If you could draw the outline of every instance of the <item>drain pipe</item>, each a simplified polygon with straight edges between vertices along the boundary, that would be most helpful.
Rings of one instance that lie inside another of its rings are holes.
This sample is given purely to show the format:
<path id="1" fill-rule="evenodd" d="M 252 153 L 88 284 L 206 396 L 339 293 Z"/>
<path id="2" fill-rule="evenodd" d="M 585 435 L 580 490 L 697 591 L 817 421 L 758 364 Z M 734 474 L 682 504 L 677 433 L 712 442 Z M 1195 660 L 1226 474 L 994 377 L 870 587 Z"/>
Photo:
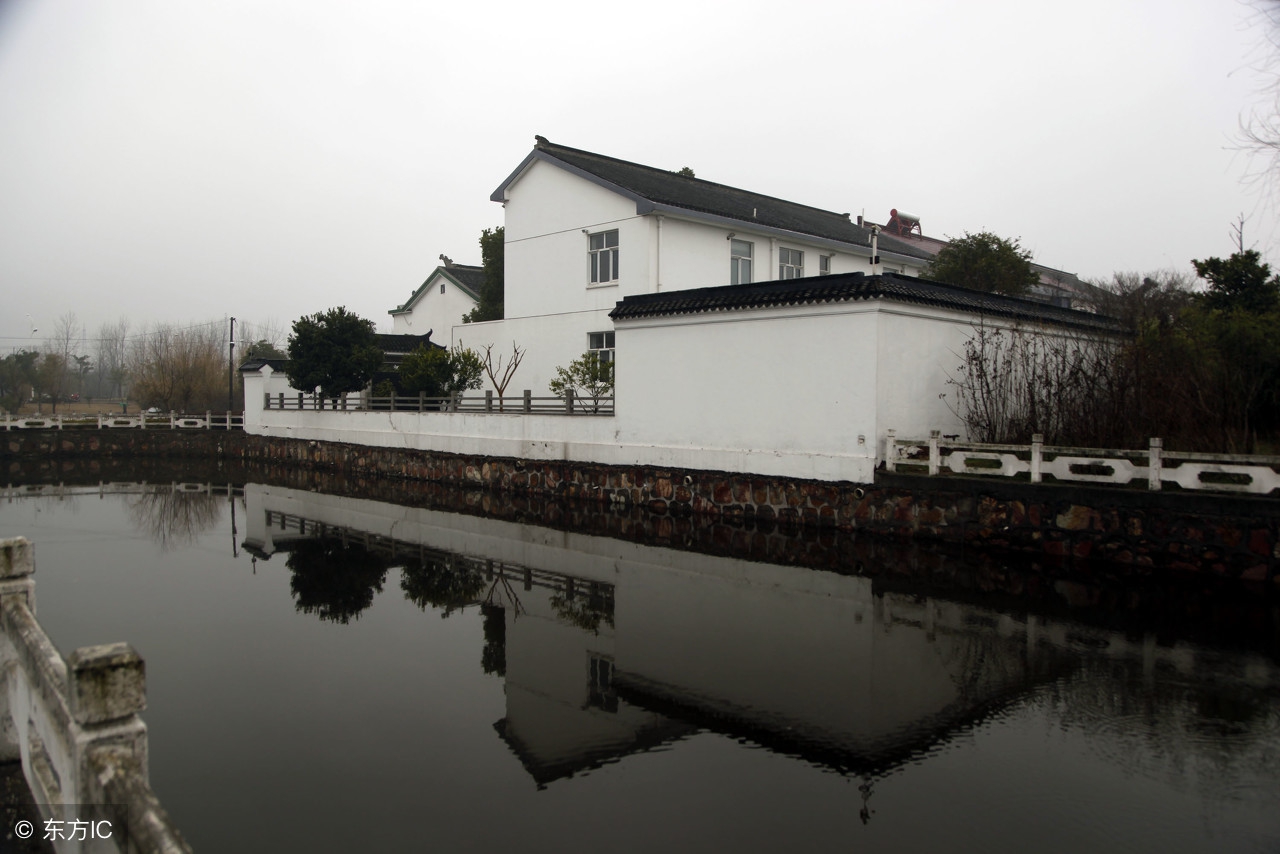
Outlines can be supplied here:
<path id="1" fill-rule="evenodd" d="M 657 245 L 655 265 L 655 278 L 656 284 L 655 291 L 661 292 L 661 256 L 662 234 L 663 214 L 656 214 L 657 230 Z"/>
<path id="2" fill-rule="evenodd" d="M 871 266 L 871 274 L 876 276 L 879 272 L 878 237 L 880 230 L 880 225 L 871 225 L 871 256 L 870 260 Z"/>

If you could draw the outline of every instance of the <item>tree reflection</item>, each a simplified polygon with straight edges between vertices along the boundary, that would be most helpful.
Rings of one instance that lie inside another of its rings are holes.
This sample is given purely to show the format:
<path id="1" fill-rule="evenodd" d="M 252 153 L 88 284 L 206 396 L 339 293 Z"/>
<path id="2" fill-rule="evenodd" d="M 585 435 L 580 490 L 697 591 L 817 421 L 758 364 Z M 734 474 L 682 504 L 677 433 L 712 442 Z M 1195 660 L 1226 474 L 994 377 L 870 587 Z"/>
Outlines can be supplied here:
<path id="1" fill-rule="evenodd" d="M 1158 666 L 1145 673 L 1141 662 L 1089 659 L 1075 675 L 1048 687 L 1044 699 L 1066 725 L 1091 732 L 1090 746 L 1124 766 L 1126 772 L 1154 779 L 1172 779 L 1195 784 L 1200 791 L 1231 800 L 1242 796 L 1247 787 L 1240 781 L 1265 779 L 1280 759 L 1280 709 L 1275 690 L 1259 691 L 1256 685 L 1229 673 L 1181 673 L 1171 667 Z M 1124 727 L 1114 726 L 1115 720 L 1128 722 Z"/>
<path id="2" fill-rule="evenodd" d="M 191 545 L 198 536 L 211 530 L 220 522 L 223 507 L 227 500 L 225 496 L 217 496 L 203 492 L 186 492 L 176 488 L 163 491 L 148 492 L 128 498 L 126 506 L 130 517 L 136 529 L 147 535 L 160 544 L 163 552 Z"/>
<path id="3" fill-rule="evenodd" d="M 298 541 L 287 558 L 286 566 L 293 573 L 290 584 L 298 612 L 317 615 L 322 620 L 345 624 L 356 618 L 372 604 L 375 595 L 381 591 L 387 569 L 386 560 L 358 543 L 344 543 L 339 539 L 326 538 Z"/>
<path id="4" fill-rule="evenodd" d="M 484 645 L 482 653 L 482 668 L 485 673 L 501 676 L 506 676 L 506 657 L 505 653 L 506 633 L 505 609 L 491 604 L 485 604 L 480 607 L 483 618 Z"/>
<path id="5" fill-rule="evenodd" d="M 614 603 L 613 586 L 596 582 L 585 582 L 585 591 L 571 578 L 565 578 L 563 586 L 557 589 L 549 601 L 559 618 L 570 624 L 597 635 L 602 621 L 612 628 L 614 615 Z"/>
<path id="6" fill-rule="evenodd" d="M 424 610 L 430 608 L 442 609 L 441 617 L 448 617 L 453 611 L 477 601 L 485 586 L 484 576 L 478 568 L 461 556 L 449 554 L 441 554 L 405 564 L 402 570 L 401 586 L 407 598 Z"/>

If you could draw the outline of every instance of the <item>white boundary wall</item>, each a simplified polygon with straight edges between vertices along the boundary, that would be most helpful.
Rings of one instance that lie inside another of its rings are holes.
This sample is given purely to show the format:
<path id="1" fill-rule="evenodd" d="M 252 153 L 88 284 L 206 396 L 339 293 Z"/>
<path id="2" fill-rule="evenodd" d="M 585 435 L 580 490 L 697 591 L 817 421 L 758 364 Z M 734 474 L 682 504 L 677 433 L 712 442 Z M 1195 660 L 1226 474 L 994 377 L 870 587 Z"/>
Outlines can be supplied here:
<path id="1" fill-rule="evenodd" d="M 877 300 L 623 320 L 617 324 L 616 413 L 613 417 L 430 412 L 263 411 L 263 390 L 280 391 L 280 376 L 246 374 L 246 431 L 258 435 L 470 455 L 720 471 L 831 481 L 871 482 L 888 428 L 903 434 L 930 429 L 963 434 L 963 427 L 940 396 L 977 319 L 960 313 Z M 518 373 L 512 388 L 525 388 Z"/>

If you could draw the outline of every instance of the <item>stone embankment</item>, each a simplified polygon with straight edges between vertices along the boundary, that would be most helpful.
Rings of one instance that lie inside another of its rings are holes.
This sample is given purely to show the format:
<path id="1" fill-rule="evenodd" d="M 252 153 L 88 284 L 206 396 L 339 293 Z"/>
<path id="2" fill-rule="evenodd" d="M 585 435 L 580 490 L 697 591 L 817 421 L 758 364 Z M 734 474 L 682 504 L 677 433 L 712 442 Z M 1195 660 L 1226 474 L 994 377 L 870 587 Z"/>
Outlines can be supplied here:
<path id="1" fill-rule="evenodd" d="M 1015 551 L 1051 561 L 1100 561 L 1136 574 L 1167 570 L 1201 573 L 1275 586 L 1280 548 L 1280 501 L 1274 499 L 1043 484 L 1032 485 L 967 478 L 880 474 L 874 484 L 824 483 L 717 472 L 473 457 L 330 443 L 268 439 L 236 432 L 158 431 L 31 431 L 6 435 L 5 460 L 10 477 L 56 476 L 61 461 L 86 455 L 108 461 L 119 458 L 215 458 L 229 464 L 294 466 L 355 476 L 444 483 L 516 495 L 570 498 L 645 510 L 661 519 L 715 518 L 745 536 L 781 528 L 863 530 L 962 545 Z"/>

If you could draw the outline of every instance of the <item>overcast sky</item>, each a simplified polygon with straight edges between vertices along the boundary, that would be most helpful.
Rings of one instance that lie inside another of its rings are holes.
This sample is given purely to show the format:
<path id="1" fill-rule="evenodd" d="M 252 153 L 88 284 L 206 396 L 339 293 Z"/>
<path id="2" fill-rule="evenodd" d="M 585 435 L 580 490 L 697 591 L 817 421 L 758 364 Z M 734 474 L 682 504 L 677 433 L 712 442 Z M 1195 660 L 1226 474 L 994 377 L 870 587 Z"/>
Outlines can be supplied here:
<path id="1" fill-rule="evenodd" d="M 390 331 L 388 311 L 402 303 L 445 254 L 462 263 L 479 263 L 478 233 L 503 221 L 489 195 L 532 148 L 533 136 L 670 170 L 690 165 L 699 177 L 881 222 L 893 206 L 920 216 L 926 235 L 949 236 L 986 229 L 1021 240 L 1038 262 L 1093 278 L 1120 270 L 1189 269 L 1189 259 L 1231 254 L 1230 223 L 1244 212 L 1247 243 L 1280 261 L 1278 221 L 1234 142 L 1241 117 L 1268 106 L 1266 32 L 1256 6 L 1233 0 L 1160 0 L 1156 2 L 854 2 L 765 4 L 488 2 L 193 0 L 0 0 L 0 351 L 39 344 L 62 314 L 74 310 L 92 336 L 100 322 L 129 317 L 135 331 L 157 321 L 185 324 L 233 316 L 287 327 L 295 318 L 341 304 Z"/>

